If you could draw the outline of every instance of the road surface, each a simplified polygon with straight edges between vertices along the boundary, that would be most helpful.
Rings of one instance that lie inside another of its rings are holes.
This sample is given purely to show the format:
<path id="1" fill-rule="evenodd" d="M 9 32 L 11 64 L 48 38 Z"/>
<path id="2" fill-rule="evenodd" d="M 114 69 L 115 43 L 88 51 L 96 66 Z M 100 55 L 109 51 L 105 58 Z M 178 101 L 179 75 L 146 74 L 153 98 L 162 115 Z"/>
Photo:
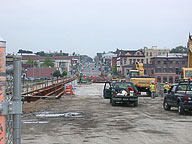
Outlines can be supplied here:
<path id="1" fill-rule="evenodd" d="M 81 85 L 76 88 L 74 96 L 64 96 L 59 100 L 49 99 L 51 100 L 40 100 L 36 102 L 24 105 L 23 109 L 24 113 L 22 117 L 22 144 L 30 144 L 28 143 L 36 144 L 126 144 L 182 144 L 188 144 L 192 142 L 191 136 L 192 126 L 191 128 L 192 119 L 192 115 L 190 112 L 185 115 L 179 115 L 176 108 L 171 111 L 164 111 L 162 107 L 162 97 L 160 96 L 153 100 L 148 97 L 140 97 L 138 107 L 120 105 L 113 107 L 111 106 L 108 100 L 103 99 L 102 95 L 103 88 L 103 84 L 91 84 L 89 85 Z"/>

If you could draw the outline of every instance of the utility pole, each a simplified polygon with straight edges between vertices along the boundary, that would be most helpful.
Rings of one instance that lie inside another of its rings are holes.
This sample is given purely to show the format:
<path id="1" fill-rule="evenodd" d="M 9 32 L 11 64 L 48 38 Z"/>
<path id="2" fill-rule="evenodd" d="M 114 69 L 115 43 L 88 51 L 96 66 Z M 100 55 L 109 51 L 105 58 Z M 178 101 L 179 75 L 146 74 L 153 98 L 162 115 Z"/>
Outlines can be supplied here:
<path id="1" fill-rule="evenodd" d="M 22 109 L 22 106 L 18 106 L 21 104 L 21 57 L 19 56 L 14 56 L 14 68 L 13 66 L 14 70 L 14 84 L 13 95 L 14 93 L 13 98 L 13 102 L 18 103 L 16 106 L 20 108 L 18 109 Z M 20 144 L 21 142 L 21 114 L 17 113 L 13 115 L 13 144 Z"/>

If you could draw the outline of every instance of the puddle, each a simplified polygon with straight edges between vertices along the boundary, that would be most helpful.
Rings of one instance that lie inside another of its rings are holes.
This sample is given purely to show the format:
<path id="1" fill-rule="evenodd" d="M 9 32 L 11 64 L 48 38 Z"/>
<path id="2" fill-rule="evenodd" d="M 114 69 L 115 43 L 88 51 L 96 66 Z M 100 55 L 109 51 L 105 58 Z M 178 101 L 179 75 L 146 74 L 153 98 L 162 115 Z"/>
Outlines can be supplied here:
<path id="1" fill-rule="evenodd" d="M 77 112 L 73 112 L 59 113 L 58 114 L 56 113 L 43 112 L 43 113 L 36 114 L 36 117 L 44 117 L 48 118 L 61 117 L 75 117 L 79 118 L 83 117 L 82 114 L 83 113 Z"/>
<path id="2" fill-rule="evenodd" d="M 34 119 L 36 120 L 22 120 L 22 123 L 27 124 L 46 124 L 50 122 L 46 121 L 41 121 Z"/>

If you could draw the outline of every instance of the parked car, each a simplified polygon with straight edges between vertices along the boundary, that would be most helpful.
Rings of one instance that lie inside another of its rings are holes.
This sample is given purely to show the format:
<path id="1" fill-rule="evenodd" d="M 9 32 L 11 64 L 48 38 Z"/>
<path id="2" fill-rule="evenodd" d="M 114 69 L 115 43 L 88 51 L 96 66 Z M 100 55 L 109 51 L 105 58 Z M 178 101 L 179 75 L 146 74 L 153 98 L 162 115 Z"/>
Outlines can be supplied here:
<path id="1" fill-rule="evenodd" d="M 138 93 L 137 89 L 132 82 L 128 82 L 124 81 L 122 82 L 118 82 L 114 81 L 116 82 L 106 82 L 104 86 L 103 95 L 105 99 L 110 99 L 110 103 L 111 103 L 113 107 L 114 105 L 115 107 L 116 103 L 122 103 L 133 104 L 135 107 L 138 106 Z"/>
<path id="2" fill-rule="evenodd" d="M 171 110 L 171 107 L 176 107 L 178 108 L 178 112 L 179 114 L 183 114 L 185 111 L 185 110 L 189 109 L 187 110 L 192 110 L 192 85 L 190 80 L 186 81 L 182 81 L 177 84 L 172 85 L 170 91 L 169 89 L 168 94 L 165 95 L 164 99 L 163 106 L 165 110 Z"/>

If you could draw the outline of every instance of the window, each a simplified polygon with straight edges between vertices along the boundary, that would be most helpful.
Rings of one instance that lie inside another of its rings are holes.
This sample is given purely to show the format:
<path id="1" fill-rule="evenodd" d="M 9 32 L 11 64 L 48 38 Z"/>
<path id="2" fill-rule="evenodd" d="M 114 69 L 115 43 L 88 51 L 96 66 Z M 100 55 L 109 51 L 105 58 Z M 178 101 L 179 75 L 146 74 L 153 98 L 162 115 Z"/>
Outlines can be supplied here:
<path id="1" fill-rule="evenodd" d="M 161 61 L 157 61 L 157 64 L 161 64 Z"/>
<path id="2" fill-rule="evenodd" d="M 169 72 L 172 73 L 173 72 L 173 68 L 169 68 Z"/>
<path id="3" fill-rule="evenodd" d="M 157 68 L 157 73 L 161 73 L 161 68 Z"/>
<path id="4" fill-rule="evenodd" d="M 154 70 L 151 70 L 151 74 L 154 74 Z"/>
<path id="5" fill-rule="evenodd" d="M 185 63 L 185 61 L 182 61 L 183 66 Z"/>
<path id="6" fill-rule="evenodd" d="M 178 75 L 176 78 L 175 76 L 175 83 L 177 83 L 179 79 Z"/>
<path id="7" fill-rule="evenodd" d="M 169 78 L 169 83 L 173 83 L 173 77 L 171 75 Z"/>
<path id="8" fill-rule="evenodd" d="M 138 56 L 141 54 L 138 52 L 137 55 Z"/>
<path id="9" fill-rule="evenodd" d="M 147 51 L 146 56 L 148 56 L 148 52 Z"/>
<path id="10" fill-rule="evenodd" d="M 177 60 L 176 62 L 177 66 L 179 63 Z"/>
<path id="11" fill-rule="evenodd" d="M 150 52 L 150 56 L 152 56 L 152 52 Z"/>
<path id="12" fill-rule="evenodd" d="M 164 64 L 167 64 L 167 61 L 164 61 Z"/>
<path id="13" fill-rule="evenodd" d="M 157 82 L 160 83 L 161 83 L 161 77 L 159 75 L 157 78 Z"/>
<path id="14" fill-rule="evenodd" d="M 163 71 L 165 74 L 167 72 L 167 68 L 164 68 Z"/>
<path id="15" fill-rule="evenodd" d="M 176 74 L 179 74 L 179 68 L 176 68 L 175 70 Z"/>
<path id="16" fill-rule="evenodd" d="M 130 63 L 131 65 L 132 63 L 132 59 L 129 59 Z"/>
<path id="17" fill-rule="evenodd" d="M 146 59 L 146 63 L 148 64 L 148 59 Z"/>
<path id="18" fill-rule="evenodd" d="M 142 64 L 144 60 L 145 59 L 141 59 Z"/>
<path id="19" fill-rule="evenodd" d="M 177 89 L 177 91 L 186 91 L 187 85 L 179 85 Z"/>
<path id="20" fill-rule="evenodd" d="M 124 64 L 126 64 L 126 59 L 124 59 Z"/>
<path id="21" fill-rule="evenodd" d="M 147 72 L 148 71 L 144 70 L 144 74 L 147 74 Z"/>
<path id="22" fill-rule="evenodd" d="M 140 62 L 140 59 L 137 59 L 137 62 Z"/>
<path id="23" fill-rule="evenodd" d="M 163 83 L 167 82 L 167 77 L 165 75 L 163 78 Z"/>
<path id="24" fill-rule="evenodd" d="M 136 62 L 136 59 L 133 59 L 133 64 L 137 63 Z"/>
<path id="25" fill-rule="evenodd" d="M 105 89 L 109 89 L 111 87 L 110 83 L 106 83 L 105 85 Z"/>
<path id="26" fill-rule="evenodd" d="M 161 55 L 161 52 L 158 52 L 158 55 Z"/>
<path id="27" fill-rule="evenodd" d="M 173 63 L 173 61 L 168 62 L 170 63 L 171 66 Z"/>

